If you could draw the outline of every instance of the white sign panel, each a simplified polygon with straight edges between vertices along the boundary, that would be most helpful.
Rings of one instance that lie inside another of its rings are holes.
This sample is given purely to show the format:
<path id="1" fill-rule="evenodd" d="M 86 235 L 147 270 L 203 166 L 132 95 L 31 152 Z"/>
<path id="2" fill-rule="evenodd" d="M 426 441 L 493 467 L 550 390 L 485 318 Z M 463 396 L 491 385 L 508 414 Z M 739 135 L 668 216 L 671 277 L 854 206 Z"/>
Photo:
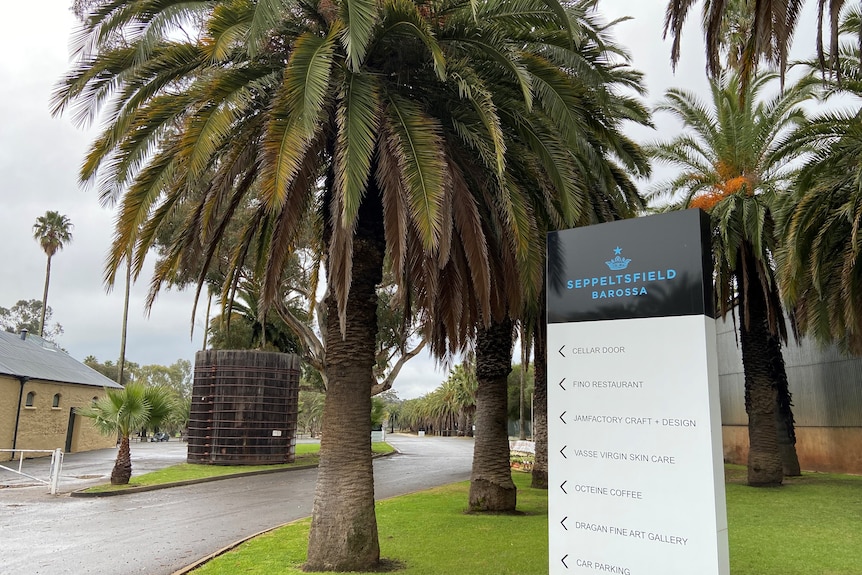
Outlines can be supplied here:
<path id="1" fill-rule="evenodd" d="M 614 256 L 598 262 L 608 267 L 593 266 L 590 255 L 574 257 L 572 245 L 584 245 L 592 229 L 572 230 L 577 236 L 558 238 L 557 253 L 569 251 L 557 269 L 556 297 L 549 297 L 548 360 L 549 555 L 550 574 L 695 575 L 729 575 L 729 568 L 714 319 L 697 308 L 712 296 L 694 278 L 693 267 L 700 267 L 701 221 L 698 214 L 686 215 L 695 239 L 675 249 L 664 246 L 657 261 L 650 256 L 649 222 L 596 225 L 599 235 L 587 244 Z M 610 290 L 623 290 L 616 307 L 603 301 Z M 654 227 L 663 233 L 680 228 L 659 220 Z M 599 319 L 601 313 L 614 319 Z"/>
<path id="2" fill-rule="evenodd" d="M 551 573 L 619 573 L 625 575 L 706 575 L 727 573 L 726 520 L 718 404 L 717 376 L 714 352 L 714 320 L 701 316 L 600 321 L 549 325 L 548 395 L 549 471 L 550 547 Z"/>

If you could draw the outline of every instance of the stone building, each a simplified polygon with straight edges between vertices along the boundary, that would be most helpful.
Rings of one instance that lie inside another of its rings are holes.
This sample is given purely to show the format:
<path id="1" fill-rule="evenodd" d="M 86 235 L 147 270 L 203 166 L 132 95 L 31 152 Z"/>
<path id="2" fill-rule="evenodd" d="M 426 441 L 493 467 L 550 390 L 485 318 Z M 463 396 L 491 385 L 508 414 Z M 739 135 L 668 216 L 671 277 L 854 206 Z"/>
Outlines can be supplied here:
<path id="1" fill-rule="evenodd" d="M 104 388 L 121 388 L 118 384 L 76 360 L 52 344 L 37 336 L 0 331 L 0 448 L 52 450 L 60 447 L 66 453 L 113 447 L 116 439 L 100 435 L 89 419 L 77 415 L 74 409 L 88 405 L 104 394 Z M 0 461 L 10 460 L 10 453 L 0 452 Z"/>

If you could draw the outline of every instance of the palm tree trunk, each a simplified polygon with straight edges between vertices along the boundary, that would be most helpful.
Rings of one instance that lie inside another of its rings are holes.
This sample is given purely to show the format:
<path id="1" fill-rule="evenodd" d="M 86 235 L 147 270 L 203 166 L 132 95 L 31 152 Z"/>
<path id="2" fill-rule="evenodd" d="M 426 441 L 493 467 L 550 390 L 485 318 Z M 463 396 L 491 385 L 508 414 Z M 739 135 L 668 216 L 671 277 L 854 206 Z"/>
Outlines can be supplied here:
<path id="1" fill-rule="evenodd" d="M 525 399 L 525 392 L 528 367 L 528 339 L 526 336 L 526 330 L 522 329 L 521 336 L 521 365 L 519 387 L 519 440 L 526 440 L 526 435 Z"/>
<path id="2" fill-rule="evenodd" d="M 768 327 L 766 301 L 756 275 L 755 264 L 751 256 L 745 254 L 741 256 L 742 265 L 747 267 L 747 274 L 737 274 L 738 278 L 748 277 L 751 284 L 747 289 L 739 289 L 742 317 L 740 333 L 745 384 L 745 403 L 749 421 L 748 484 L 752 486 L 780 486 L 784 476 L 779 452 L 776 422 L 777 389 L 770 364 L 769 343 L 771 336 Z"/>
<path id="3" fill-rule="evenodd" d="M 207 346 L 208 336 L 208 332 L 210 320 L 212 297 L 212 290 L 208 284 L 207 289 L 207 305 L 205 317 L 205 322 L 203 332 L 203 337 L 202 350 L 206 350 Z"/>
<path id="4" fill-rule="evenodd" d="M 479 327 L 476 345 L 476 371 L 478 383 L 476 406 L 476 430 L 469 496 L 469 507 L 471 511 L 515 511 L 517 492 L 511 477 L 510 458 L 507 424 L 507 377 L 511 370 L 512 340 L 512 322 L 508 318 L 500 322 L 493 321 L 488 329 Z"/>
<path id="5" fill-rule="evenodd" d="M 116 460 L 112 471 L 110 480 L 112 485 L 125 485 L 129 483 L 132 472 L 132 465 L 130 455 L 130 444 L 128 434 L 123 434 L 120 443 Z"/>
<path id="6" fill-rule="evenodd" d="M 43 338 L 47 307 L 47 301 L 51 268 L 51 262 L 52 256 L 48 254 L 47 262 L 45 279 L 43 293 L 41 314 L 39 326 L 39 336 Z"/>
<path id="7" fill-rule="evenodd" d="M 123 380 L 125 365 L 125 357 L 127 338 L 128 314 L 130 295 L 131 273 L 131 255 L 129 254 L 126 261 L 127 264 L 123 314 L 121 337 L 121 346 L 118 364 L 118 378 L 117 383 L 123 386 Z"/>
<path id="8" fill-rule="evenodd" d="M 473 437 L 474 435 L 473 427 L 475 422 L 475 416 L 476 408 L 474 404 L 465 408 L 464 413 L 465 420 L 464 427 L 464 435 L 469 437 Z"/>
<path id="9" fill-rule="evenodd" d="M 779 450 L 783 471 L 785 477 L 795 477 L 801 475 L 801 470 L 796 449 L 795 423 L 792 408 L 792 396 L 789 390 L 788 381 L 779 338 L 773 335 L 770 339 L 768 352 L 770 357 L 768 364 L 776 387 L 777 396 L 776 417 L 776 426 Z"/>
<path id="10" fill-rule="evenodd" d="M 373 373 L 377 327 L 377 286 L 382 280 L 384 250 L 382 221 L 367 204 L 380 204 L 375 190 L 369 189 L 362 207 L 354 241 L 352 278 L 347 305 L 347 320 L 344 335 L 340 329 L 337 302 L 332 289 L 327 297 L 326 340 L 327 344 L 326 369 L 328 384 L 323 415 L 319 470 L 313 506 L 313 514 L 305 569 L 311 571 L 366 571 L 375 569 L 379 563 L 379 545 L 375 509 L 371 441 L 371 389 L 376 380 Z"/>
<path id="11" fill-rule="evenodd" d="M 536 324 L 534 336 L 534 384 L 533 407 L 533 434 L 535 446 L 535 460 L 533 469 L 531 487 L 541 489 L 548 489 L 548 447 L 547 424 L 547 356 L 546 352 L 547 332 L 547 327 L 545 315 L 545 296 L 544 291 L 540 297 L 540 313 Z"/>

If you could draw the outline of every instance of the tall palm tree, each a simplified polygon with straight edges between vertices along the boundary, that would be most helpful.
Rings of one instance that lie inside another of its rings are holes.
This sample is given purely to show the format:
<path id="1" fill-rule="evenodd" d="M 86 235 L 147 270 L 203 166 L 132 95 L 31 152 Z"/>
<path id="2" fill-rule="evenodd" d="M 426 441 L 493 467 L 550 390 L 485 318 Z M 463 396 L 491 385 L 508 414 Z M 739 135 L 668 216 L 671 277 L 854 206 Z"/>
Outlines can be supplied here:
<path id="1" fill-rule="evenodd" d="M 774 207 L 776 197 L 787 190 L 794 172 L 790 165 L 795 156 L 782 144 L 792 137 L 792 130 L 806 120 L 800 105 L 811 96 L 811 83 L 799 84 L 764 101 L 759 96 L 776 74 L 758 74 L 743 88 L 738 74 L 726 73 L 711 82 L 712 101 L 709 106 L 700 103 L 695 95 L 678 89 L 669 90 L 657 109 L 671 113 L 683 122 L 687 132 L 670 141 L 655 144 L 651 150 L 659 160 L 678 166 L 683 170 L 675 179 L 659 186 L 661 193 L 675 197 L 672 208 L 700 207 L 710 213 L 713 230 L 713 259 L 715 266 L 715 289 L 718 312 L 723 317 L 738 310 L 740 335 L 745 378 L 745 398 L 749 422 L 748 481 L 750 485 L 776 485 L 782 483 L 784 474 L 779 451 L 776 415 L 779 383 L 787 381 L 779 345 L 788 337 L 773 265 L 778 239 L 775 228 Z"/>
<path id="2" fill-rule="evenodd" d="M 720 57 L 723 46 L 727 46 L 729 31 L 743 33 L 740 69 L 744 85 L 756 70 L 759 62 L 764 61 L 776 67 L 779 71 L 783 82 L 791 43 L 805 0 L 703 0 L 703 28 L 707 61 L 707 73 L 716 78 L 721 72 Z M 843 7 L 850 4 L 845 0 L 817 0 L 818 16 L 816 21 L 818 58 L 822 67 L 837 70 L 838 60 L 839 16 Z M 697 0 L 669 0 L 666 10 L 664 36 L 672 35 L 671 63 L 676 67 L 681 55 L 681 40 L 683 27 L 692 7 L 697 4 Z M 728 24 L 728 17 L 738 19 L 741 8 L 751 14 L 750 24 L 736 28 Z M 824 19 L 828 19 L 829 37 L 829 48 L 825 47 L 825 41 L 823 35 Z"/>
<path id="3" fill-rule="evenodd" d="M 799 173 L 792 197 L 788 197 L 782 215 L 784 241 L 778 259 L 782 290 L 788 305 L 794 306 L 799 330 L 824 343 L 833 342 L 854 353 L 862 353 L 862 247 L 859 234 L 862 216 L 862 108 L 857 104 L 847 109 L 818 115 L 798 135 L 792 146 L 814 150 Z M 862 97 L 862 68 L 859 58 L 861 10 L 857 7 L 845 13 L 841 28 L 843 38 L 837 58 L 841 71 L 841 82 L 829 81 L 827 94 L 840 93 Z M 812 61 L 809 68 L 817 65 Z"/>
<path id="4" fill-rule="evenodd" d="M 628 66 L 630 56 L 615 43 L 611 34 L 613 23 L 606 25 L 594 11 L 596 2 L 586 1 L 567 5 L 570 18 L 576 22 L 580 41 L 576 51 L 578 59 L 578 82 L 573 88 L 584 94 L 581 104 L 571 112 L 577 124 L 567 128 L 568 133 L 578 135 L 569 145 L 569 156 L 576 164 L 574 176 L 579 187 L 578 210 L 566 213 L 549 208 L 540 196 L 526 196 L 532 203 L 527 206 L 534 221 L 532 246 L 544 246 L 547 231 L 612 220 L 631 215 L 644 204 L 631 178 L 648 174 L 649 164 L 641 149 L 620 133 L 622 119 L 649 125 L 649 115 L 637 98 L 621 96 L 622 87 L 642 95 L 640 74 Z M 516 501 L 509 471 L 508 443 L 501 440 L 508 434 L 506 418 L 497 410 L 507 402 L 506 375 L 511 368 L 511 347 L 510 320 L 531 321 L 544 327 L 544 313 L 538 304 L 544 301 L 544 249 L 528 262 L 517 261 L 502 247 L 513 240 L 493 231 L 489 234 L 500 247 L 495 251 L 502 257 L 494 264 L 504 271 L 517 266 L 521 277 L 514 279 L 504 273 L 496 275 L 494 281 L 500 299 L 510 301 L 504 317 L 497 310 L 490 319 L 483 315 L 475 335 L 476 359 L 479 390 L 477 404 L 477 428 L 471 477 L 470 506 L 473 510 L 514 511 Z M 547 434 L 543 422 L 546 406 L 541 401 L 537 409 L 537 451 L 546 471 Z M 509 161 L 509 173 L 530 172 L 515 161 Z M 541 394 L 547 381 L 536 379 L 537 393 Z M 525 188 L 539 189 L 545 184 L 541 181 Z M 543 379 L 545 372 L 542 365 L 536 373 Z M 543 468 L 538 466 L 537 478 Z"/>
<path id="5" fill-rule="evenodd" d="M 306 567 L 313 570 L 372 569 L 379 561 L 370 448 L 370 391 L 374 378 L 377 290 L 387 260 L 403 293 L 414 293 L 427 312 L 446 290 L 453 305 L 438 319 L 465 333 L 480 312 L 486 322 L 503 307 L 517 307 L 517 298 L 498 302 L 491 284 L 489 233 L 505 239 L 510 272 L 529 269 L 535 294 L 539 254 L 532 205 L 551 206 L 566 223 L 582 210 L 584 183 L 577 175 L 577 162 L 593 160 L 599 154 L 585 152 L 578 161 L 569 149 L 602 149 L 608 141 L 604 108 L 595 99 L 626 100 L 623 96 L 591 92 L 574 81 L 604 74 L 587 68 L 576 49 L 581 42 L 561 4 L 546 0 L 466 2 L 253 0 L 187 1 L 120 0 L 96 3 L 85 24 L 75 65 L 55 92 L 56 114 L 76 103 L 83 121 L 104 108 L 109 120 L 82 167 L 81 180 L 96 182 L 103 199 L 120 195 L 120 212 L 105 278 L 111 283 L 129 245 L 135 243 L 135 273 L 162 227 L 185 201 L 194 206 L 154 274 L 153 294 L 171 277 L 185 257 L 202 259 L 199 289 L 225 229 L 241 207 L 253 207 L 232 262 L 239 267 L 252 257 L 263 278 L 262 303 L 276 299 L 282 269 L 305 220 L 318 217 L 329 290 L 325 305 L 327 395 L 323 418 L 323 441 Z M 631 146 L 615 149 L 622 166 L 630 162 Z M 195 22 L 203 23 L 193 34 L 173 33 Z M 608 167 L 603 173 L 610 179 L 621 173 Z M 473 308 L 455 306 L 461 295 Z"/>
<path id="6" fill-rule="evenodd" d="M 54 255 L 72 240 L 72 231 L 73 226 L 66 216 L 54 211 L 47 211 L 44 216 L 39 216 L 33 227 L 33 236 L 40 244 L 47 257 L 46 271 L 42 302 L 42 307 L 39 328 L 39 336 L 42 337 L 44 333 L 45 317 L 47 309 L 47 301 L 51 270 L 51 262 Z"/>
<path id="7" fill-rule="evenodd" d="M 130 434 L 139 429 L 155 429 L 175 415 L 177 407 L 174 395 L 169 389 L 159 386 L 149 387 L 139 383 L 128 383 L 124 389 L 105 389 L 105 395 L 89 407 L 75 410 L 78 414 L 92 419 L 98 430 L 105 435 L 121 437 L 116 461 L 111 474 L 111 485 L 128 485 L 132 472 L 132 466 L 130 454 Z"/>

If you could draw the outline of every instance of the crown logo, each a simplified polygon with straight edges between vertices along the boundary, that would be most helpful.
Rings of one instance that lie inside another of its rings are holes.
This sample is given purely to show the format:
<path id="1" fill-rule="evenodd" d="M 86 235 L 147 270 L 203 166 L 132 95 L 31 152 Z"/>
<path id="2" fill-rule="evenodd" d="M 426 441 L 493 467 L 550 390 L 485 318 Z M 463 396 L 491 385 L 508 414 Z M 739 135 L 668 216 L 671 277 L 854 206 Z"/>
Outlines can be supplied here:
<path id="1" fill-rule="evenodd" d="M 614 249 L 615 257 L 610 260 L 605 262 L 609 269 L 614 271 L 626 269 L 631 261 L 629 258 L 625 258 L 620 255 L 622 250 L 619 246 Z"/>

